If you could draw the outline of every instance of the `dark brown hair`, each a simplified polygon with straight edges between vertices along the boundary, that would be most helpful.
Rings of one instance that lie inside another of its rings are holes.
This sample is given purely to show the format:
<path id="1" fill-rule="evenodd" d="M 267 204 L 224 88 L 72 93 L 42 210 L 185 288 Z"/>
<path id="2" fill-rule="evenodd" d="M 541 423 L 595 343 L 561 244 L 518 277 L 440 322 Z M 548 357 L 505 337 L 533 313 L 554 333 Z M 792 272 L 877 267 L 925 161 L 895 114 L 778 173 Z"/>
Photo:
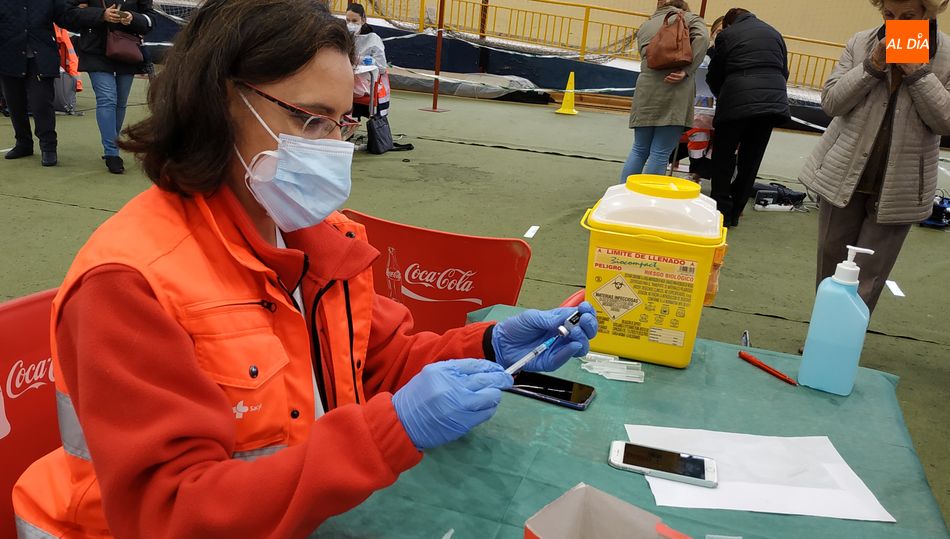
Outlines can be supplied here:
<path id="1" fill-rule="evenodd" d="M 318 0 L 207 0 L 193 15 L 191 20 L 179 33 L 165 60 L 164 68 L 152 83 L 148 92 L 149 117 L 126 129 L 118 146 L 136 154 L 148 177 L 160 188 L 185 195 L 214 192 L 222 182 L 232 156 L 235 137 L 228 101 L 230 80 L 259 84 L 280 80 L 295 73 L 309 62 L 318 51 L 327 48 L 339 51 L 353 58 L 353 42 L 343 21 L 332 16 L 324 3 Z"/>
<path id="2" fill-rule="evenodd" d="M 366 15 L 364 7 L 358 3 L 349 3 L 347 7 L 347 11 L 351 11 L 361 16 L 365 21 Z"/>
<path id="3" fill-rule="evenodd" d="M 727 28 L 733 24 L 738 17 L 751 12 L 743 8 L 731 8 L 726 14 L 723 18 L 723 29 Z"/>

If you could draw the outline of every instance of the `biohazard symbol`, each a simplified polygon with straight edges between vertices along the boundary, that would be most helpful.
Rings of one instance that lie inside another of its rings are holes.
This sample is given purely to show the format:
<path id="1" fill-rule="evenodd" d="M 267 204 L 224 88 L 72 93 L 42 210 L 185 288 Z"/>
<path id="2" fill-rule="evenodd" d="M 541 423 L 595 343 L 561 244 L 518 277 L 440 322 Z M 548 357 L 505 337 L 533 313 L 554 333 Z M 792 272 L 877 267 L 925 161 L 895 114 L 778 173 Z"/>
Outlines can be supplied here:
<path id="1" fill-rule="evenodd" d="M 613 320 L 620 318 L 640 306 L 643 302 L 622 275 L 618 274 L 615 278 L 605 284 L 593 293 L 594 298 L 604 312 Z"/>

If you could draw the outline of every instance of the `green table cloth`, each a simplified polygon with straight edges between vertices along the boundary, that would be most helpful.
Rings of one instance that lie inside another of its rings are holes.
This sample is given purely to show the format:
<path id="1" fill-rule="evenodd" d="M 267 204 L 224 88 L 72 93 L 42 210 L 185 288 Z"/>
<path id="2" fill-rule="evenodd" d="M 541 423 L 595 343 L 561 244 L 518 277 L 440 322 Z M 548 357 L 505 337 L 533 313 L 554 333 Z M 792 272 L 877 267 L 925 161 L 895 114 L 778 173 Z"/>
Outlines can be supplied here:
<path id="1" fill-rule="evenodd" d="M 645 384 L 610 381 L 582 370 L 575 359 L 556 372 L 556 376 L 594 385 L 598 394 L 587 411 L 577 411 L 506 393 L 495 417 L 458 441 L 428 452 L 421 464 L 403 474 L 394 485 L 373 495 L 358 508 L 326 522 L 317 532 L 318 537 L 376 537 L 441 538 L 452 528 L 455 538 L 523 538 L 523 524 L 530 516 L 581 481 L 654 513 L 676 529 L 699 539 L 711 534 L 761 538 L 771 537 L 940 538 L 950 537 L 910 439 L 894 392 L 899 379 L 891 374 L 860 368 L 853 395 L 841 397 L 783 383 L 737 358 L 739 347 L 700 339 L 695 346 L 691 365 L 683 370 L 644 364 Z M 721 510 L 658 507 L 643 476 L 610 468 L 606 461 L 610 441 L 627 439 L 624 427 L 627 423 L 781 436 L 828 436 L 846 461 L 898 522 L 882 523 Z M 798 373 L 799 357 L 755 349 L 756 357 L 794 377 Z M 480 312 L 479 318 L 499 321 L 521 310 L 498 305 Z"/>

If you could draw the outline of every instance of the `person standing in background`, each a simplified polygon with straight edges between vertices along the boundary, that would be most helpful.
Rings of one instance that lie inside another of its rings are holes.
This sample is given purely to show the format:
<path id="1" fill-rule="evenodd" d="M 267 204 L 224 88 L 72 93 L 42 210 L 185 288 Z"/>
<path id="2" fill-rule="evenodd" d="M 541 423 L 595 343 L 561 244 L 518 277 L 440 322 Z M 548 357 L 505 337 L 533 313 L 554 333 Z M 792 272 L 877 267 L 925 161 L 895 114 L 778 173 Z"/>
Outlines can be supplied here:
<path id="1" fill-rule="evenodd" d="M 790 118 L 787 91 L 788 68 L 786 43 L 778 31 L 745 9 L 733 8 L 724 15 L 722 32 L 717 37 L 706 80 L 717 101 L 714 123 L 715 149 L 713 156 L 712 196 L 716 201 L 727 227 L 737 226 L 741 214 L 749 198 L 773 129 Z"/>
<path id="2" fill-rule="evenodd" d="M 124 120 L 128 98 L 135 74 L 144 74 L 149 71 L 145 61 L 133 64 L 121 62 L 107 56 L 106 49 L 108 33 L 116 30 L 139 35 L 147 34 L 153 28 L 153 22 L 149 14 L 152 8 L 152 0 L 66 0 L 65 28 L 81 34 L 78 42 L 79 70 L 89 73 L 96 99 L 96 117 L 104 152 L 103 158 L 110 173 L 119 174 L 124 173 L 124 163 L 120 155 L 116 140 L 121 131 Z"/>
<path id="3" fill-rule="evenodd" d="M 937 184 L 941 135 L 950 135 L 950 38 L 937 30 L 937 15 L 947 9 L 948 0 L 870 0 L 886 20 L 930 20 L 930 64 L 885 64 L 885 26 L 858 32 L 850 39 L 835 69 L 825 84 L 822 96 L 822 108 L 833 120 L 805 164 L 799 180 L 820 196 L 817 283 L 834 274 L 837 264 L 847 256 L 847 244 L 876 250 L 874 256 L 862 257 L 859 293 L 869 309 L 873 311 L 911 227 L 930 215 Z"/>
<path id="4" fill-rule="evenodd" d="M 638 46 L 642 58 L 646 58 L 647 46 L 659 31 L 671 12 L 682 10 L 689 32 L 693 56 L 693 63 L 682 68 L 658 70 L 649 68 L 646 61 L 641 63 L 641 72 L 637 80 L 630 116 L 629 127 L 634 130 L 634 143 L 619 177 L 622 184 L 631 175 L 642 174 L 663 174 L 671 154 L 676 147 L 685 128 L 692 126 L 697 87 L 691 78 L 704 59 L 708 43 L 709 35 L 703 19 L 689 11 L 689 5 L 684 0 L 658 0 L 656 12 L 642 25 L 637 33 Z"/>
<path id="5" fill-rule="evenodd" d="M 5 154 L 5 159 L 15 159 L 34 155 L 33 140 L 30 130 L 29 113 L 33 116 L 36 136 L 39 140 L 42 166 L 53 166 L 57 164 L 57 135 L 55 130 L 54 91 L 54 79 L 59 76 L 60 59 L 54 34 L 53 23 L 62 23 L 65 7 L 65 0 L 6 0 L 1 8 L 3 12 L 0 16 L 0 85 L 10 113 L 16 140 L 15 146 Z"/>
<path id="6" fill-rule="evenodd" d="M 374 109 L 384 116 L 389 114 L 391 89 L 384 43 L 367 22 L 364 6 L 357 3 L 349 3 L 346 14 L 347 28 L 354 38 L 357 61 L 362 62 L 365 57 L 371 57 L 379 70 L 379 87 L 369 90 L 376 93 L 376 103 Z M 364 117 L 369 117 L 371 95 L 354 96 L 353 116 L 358 119 Z"/>

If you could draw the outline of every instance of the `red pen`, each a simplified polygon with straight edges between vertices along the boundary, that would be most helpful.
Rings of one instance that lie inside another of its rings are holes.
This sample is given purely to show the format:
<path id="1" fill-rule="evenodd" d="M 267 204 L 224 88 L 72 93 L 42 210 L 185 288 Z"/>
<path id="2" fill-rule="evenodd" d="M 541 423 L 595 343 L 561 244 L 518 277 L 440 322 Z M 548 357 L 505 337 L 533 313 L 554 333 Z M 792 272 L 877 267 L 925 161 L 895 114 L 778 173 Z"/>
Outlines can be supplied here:
<path id="1" fill-rule="evenodd" d="M 796 386 L 798 385 L 794 379 L 764 363 L 754 356 L 744 351 L 739 351 L 738 356 L 743 360 L 774 376 L 779 379 L 791 385 Z"/>

